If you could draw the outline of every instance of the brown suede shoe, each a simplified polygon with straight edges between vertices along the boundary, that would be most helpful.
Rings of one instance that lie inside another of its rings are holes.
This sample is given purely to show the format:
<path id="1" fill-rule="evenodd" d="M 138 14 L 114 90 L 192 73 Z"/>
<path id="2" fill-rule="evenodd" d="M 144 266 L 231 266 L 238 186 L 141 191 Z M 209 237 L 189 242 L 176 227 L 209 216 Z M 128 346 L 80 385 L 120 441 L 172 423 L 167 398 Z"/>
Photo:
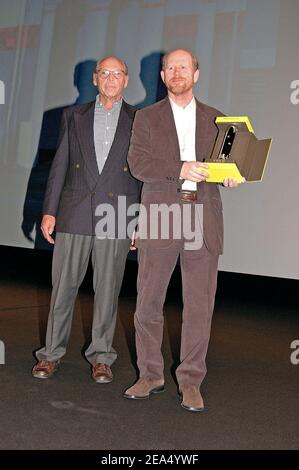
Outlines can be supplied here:
<path id="1" fill-rule="evenodd" d="M 182 398 L 181 405 L 183 408 L 189 411 L 200 412 L 204 411 L 204 404 L 203 399 L 198 388 L 198 387 L 191 385 L 193 386 L 188 386 L 184 385 L 179 391 L 179 396 Z"/>
<path id="2" fill-rule="evenodd" d="M 98 383 L 104 384 L 112 382 L 113 378 L 113 375 L 110 366 L 106 364 L 102 363 L 97 363 L 92 369 L 92 377 L 95 382 Z"/>
<path id="3" fill-rule="evenodd" d="M 154 380 L 149 378 L 140 378 L 134 385 L 126 390 L 123 395 L 125 398 L 138 400 L 139 399 L 148 399 L 151 394 L 155 394 L 159 393 L 164 392 L 164 380 L 162 379 L 158 380 Z"/>
<path id="4" fill-rule="evenodd" d="M 36 378 L 43 379 L 47 379 L 53 376 L 54 374 L 57 370 L 59 366 L 60 361 L 55 361 L 41 360 L 33 367 L 32 372 L 32 376 Z"/>

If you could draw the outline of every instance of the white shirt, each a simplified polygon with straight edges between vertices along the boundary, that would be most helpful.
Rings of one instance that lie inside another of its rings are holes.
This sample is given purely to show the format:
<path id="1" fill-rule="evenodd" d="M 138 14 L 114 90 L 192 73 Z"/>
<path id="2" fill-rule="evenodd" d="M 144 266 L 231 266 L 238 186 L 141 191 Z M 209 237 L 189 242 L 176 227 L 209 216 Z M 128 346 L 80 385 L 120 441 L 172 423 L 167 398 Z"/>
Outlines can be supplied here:
<path id="1" fill-rule="evenodd" d="M 195 142 L 196 120 L 196 104 L 194 96 L 189 104 L 185 107 L 181 107 L 177 105 L 174 101 L 169 98 L 173 113 L 179 143 L 180 151 L 180 159 L 183 161 L 196 161 Z M 187 190 L 196 190 L 197 186 L 196 182 L 188 181 L 186 180 L 182 185 L 182 189 Z"/>

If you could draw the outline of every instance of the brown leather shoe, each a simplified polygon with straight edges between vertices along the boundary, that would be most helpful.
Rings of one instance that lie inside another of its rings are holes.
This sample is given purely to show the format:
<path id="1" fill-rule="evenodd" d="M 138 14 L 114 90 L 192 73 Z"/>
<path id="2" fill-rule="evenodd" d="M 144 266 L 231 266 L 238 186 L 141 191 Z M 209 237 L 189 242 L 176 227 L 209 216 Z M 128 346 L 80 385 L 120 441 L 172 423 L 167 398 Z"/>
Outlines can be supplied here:
<path id="1" fill-rule="evenodd" d="M 126 390 L 123 395 L 125 398 L 138 400 L 139 399 L 148 399 L 151 394 L 155 394 L 159 393 L 164 392 L 164 380 L 162 379 L 158 380 L 154 380 L 149 378 L 140 378 L 134 385 Z"/>
<path id="2" fill-rule="evenodd" d="M 204 404 L 203 399 L 198 388 L 198 387 L 191 385 L 193 386 L 183 386 L 179 391 L 179 396 L 182 398 L 181 405 L 185 410 L 196 412 L 200 412 L 204 411 Z"/>
<path id="3" fill-rule="evenodd" d="M 92 369 L 92 377 L 95 382 L 104 384 L 112 382 L 113 378 L 113 375 L 111 369 L 107 364 L 101 363 L 97 363 Z"/>
<path id="4" fill-rule="evenodd" d="M 60 361 L 55 361 L 41 360 L 33 367 L 32 372 L 32 376 L 36 378 L 45 379 L 52 377 L 57 370 L 59 366 Z"/>

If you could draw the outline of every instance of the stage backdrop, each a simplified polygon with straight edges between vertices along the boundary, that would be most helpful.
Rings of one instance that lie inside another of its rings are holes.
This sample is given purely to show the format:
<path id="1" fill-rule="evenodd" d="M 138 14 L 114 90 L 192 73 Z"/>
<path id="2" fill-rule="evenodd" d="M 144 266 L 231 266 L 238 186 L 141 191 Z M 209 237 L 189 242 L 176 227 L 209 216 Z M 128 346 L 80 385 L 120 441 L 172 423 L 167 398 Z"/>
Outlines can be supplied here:
<path id="1" fill-rule="evenodd" d="M 5 245 L 47 248 L 36 228 L 39 224 L 41 207 L 47 177 L 55 149 L 62 108 L 75 103 L 82 103 L 94 98 L 95 90 L 90 82 L 92 70 L 97 58 L 113 53 L 125 59 L 129 66 L 130 80 L 126 95 L 128 101 L 141 107 L 152 103 L 164 96 L 164 91 L 158 78 L 160 57 L 163 52 L 176 47 L 190 48 L 200 57 L 201 75 L 195 94 L 200 100 L 218 108 L 228 115 L 249 115 L 258 138 L 274 137 L 269 162 L 262 183 L 246 184 L 235 190 L 222 190 L 225 221 L 225 253 L 220 262 L 221 270 L 299 279 L 299 205 L 298 186 L 299 164 L 298 146 L 299 128 L 299 2 L 294 0 L 15 0 L 0 0 L 0 198 L 0 243 Z"/>

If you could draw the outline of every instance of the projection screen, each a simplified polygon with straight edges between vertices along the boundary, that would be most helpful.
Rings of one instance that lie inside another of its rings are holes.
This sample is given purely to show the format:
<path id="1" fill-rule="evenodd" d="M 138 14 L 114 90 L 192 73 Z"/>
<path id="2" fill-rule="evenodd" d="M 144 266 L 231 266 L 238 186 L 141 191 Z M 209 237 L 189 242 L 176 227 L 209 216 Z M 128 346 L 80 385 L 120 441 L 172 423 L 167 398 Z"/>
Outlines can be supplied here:
<path id="1" fill-rule="evenodd" d="M 63 107 L 92 100 L 97 92 L 90 83 L 92 69 L 97 58 L 113 53 L 123 58 L 128 63 L 130 79 L 125 97 L 129 103 L 143 107 L 161 98 L 162 94 L 158 78 L 160 57 L 163 52 L 176 47 L 190 48 L 199 56 L 201 75 L 194 93 L 200 100 L 219 109 L 228 115 L 248 115 L 258 138 L 274 138 L 263 181 L 259 183 L 247 183 L 234 190 L 222 189 L 225 224 L 225 252 L 220 261 L 220 269 L 226 271 L 299 279 L 299 221 L 297 179 L 299 172 L 298 144 L 299 90 L 299 2 L 294 0 L 8 0 L 0 0 L 0 7 L 0 197 L 0 244 L 13 246 L 47 248 L 38 230 L 41 207 L 47 176 L 55 150 L 61 114 Z"/>

